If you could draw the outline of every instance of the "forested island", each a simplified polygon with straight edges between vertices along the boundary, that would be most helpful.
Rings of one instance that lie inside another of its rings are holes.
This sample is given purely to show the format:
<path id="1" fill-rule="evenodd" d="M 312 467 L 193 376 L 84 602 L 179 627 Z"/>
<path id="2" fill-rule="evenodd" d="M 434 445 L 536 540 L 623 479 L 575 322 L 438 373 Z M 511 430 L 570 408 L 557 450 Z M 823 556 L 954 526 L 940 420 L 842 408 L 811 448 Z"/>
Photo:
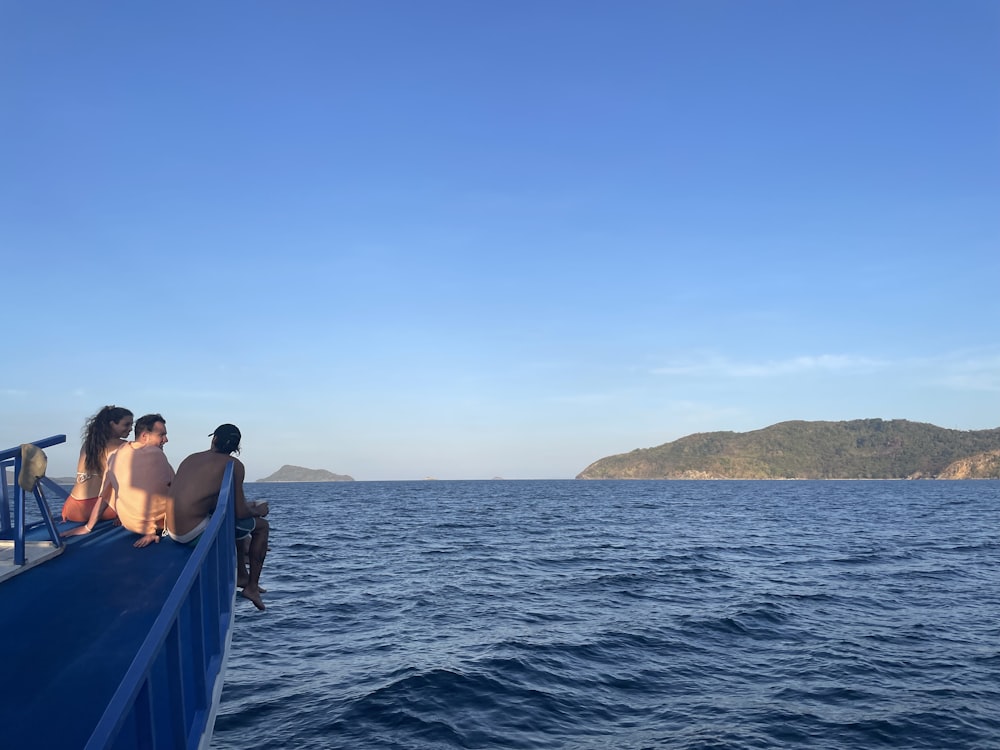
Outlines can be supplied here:
<path id="1" fill-rule="evenodd" d="M 662 445 L 598 459 L 576 476 L 582 479 L 1000 479 L 1000 429 L 961 431 L 905 420 L 864 419 L 849 421 L 788 421 L 750 432 L 715 432 L 694 434 Z"/>
<path id="2" fill-rule="evenodd" d="M 257 482 L 321 482 L 354 481 L 352 476 L 337 474 L 321 469 L 312 469 L 290 465 L 285 465 L 266 478 L 258 479 Z"/>

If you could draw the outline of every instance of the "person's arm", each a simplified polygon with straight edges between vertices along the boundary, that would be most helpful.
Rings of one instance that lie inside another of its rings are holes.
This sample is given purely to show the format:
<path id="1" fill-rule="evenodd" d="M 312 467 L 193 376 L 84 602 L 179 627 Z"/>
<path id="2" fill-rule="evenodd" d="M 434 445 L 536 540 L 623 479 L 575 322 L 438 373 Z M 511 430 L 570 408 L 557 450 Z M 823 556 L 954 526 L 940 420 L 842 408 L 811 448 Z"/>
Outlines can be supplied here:
<path id="1" fill-rule="evenodd" d="M 150 506 L 155 507 L 162 508 L 160 515 L 154 516 L 151 515 L 141 520 L 141 526 L 133 530 L 141 534 L 140 538 L 134 543 L 134 547 L 141 548 L 153 543 L 159 543 L 165 521 L 165 512 L 167 499 L 165 495 L 157 493 L 150 500 Z"/>
<path id="2" fill-rule="evenodd" d="M 159 543 L 161 534 L 157 533 L 152 533 L 141 536 L 134 544 L 134 547 L 139 548 L 145 547 L 152 543 Z"/>
<path id="3" fill-rule="evenodd" d="M 269 507 L 267 501 L 262 501 L 252 504 L 246 503 L 245 500 L 235 502 L 236 518 L 240 519 L 252 517 L 263 517 L 267 515 L 269 511 Z"/>
<path id="4" fill-rule="evenodd" d="M 245 476 L 245 468 L 241 461 L 234 459 L 233 481 L 234 483 L 234 499 L 235 517 L 239 519 L 254 517 L 261 517 L 266 516 L 269 510 L 266 502 L 260 503 L 253 506 L 248 505 L 245 498 L 243 485 Z"/>
<path id="5" fill-rule="evenodd" d="M 166 508 L 169 501 L 169 489 L 175 475 L 174 471 L 168 460 L 161 450 L 160 455 L 162 461 L 159 468 L 160 474 L 159 478 L 160 492 L 155 493 L 155 500 L 152 505 L 161 505 L 163 510 L 160 515 L 148 519 L 144 526 L 144 534 L 134 543 L 134 547 L 141 548 L 159 542 L 165 523 Z"/>

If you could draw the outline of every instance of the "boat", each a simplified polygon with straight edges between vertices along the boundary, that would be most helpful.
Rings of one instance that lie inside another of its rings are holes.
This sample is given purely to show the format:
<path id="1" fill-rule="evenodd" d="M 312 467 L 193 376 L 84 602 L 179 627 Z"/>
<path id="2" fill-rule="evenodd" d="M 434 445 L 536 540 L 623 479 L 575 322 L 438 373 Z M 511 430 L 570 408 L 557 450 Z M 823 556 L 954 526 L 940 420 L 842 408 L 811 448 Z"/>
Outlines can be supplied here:
<path id="1" fill-rule="evenodd" d="M 0 747 L 21 749 L 62 747 L 95 750 L 208 748 L 223 685 L 233 623 L 236 586 L 232 461 L 224 474 L 218 508 L 195 548 L 164 541 L 138 549 L 132 546 L 137 536 L 110 521 L 100 522 L 90 534 L 61 539 L 58 532 L 77 524 L 57 522 L 48 503 L 62 503 L 69 491 L 44 475 L 28 490 L 18 483 L 25 454 L 65 443 L 65 435 L 57 435 L 0 451 L 3 479 L 0 500 L 0 643 L 4 651 L 0 700 Z M 13 468 L 14 490 L 8 491 L 7 476 Z"/>

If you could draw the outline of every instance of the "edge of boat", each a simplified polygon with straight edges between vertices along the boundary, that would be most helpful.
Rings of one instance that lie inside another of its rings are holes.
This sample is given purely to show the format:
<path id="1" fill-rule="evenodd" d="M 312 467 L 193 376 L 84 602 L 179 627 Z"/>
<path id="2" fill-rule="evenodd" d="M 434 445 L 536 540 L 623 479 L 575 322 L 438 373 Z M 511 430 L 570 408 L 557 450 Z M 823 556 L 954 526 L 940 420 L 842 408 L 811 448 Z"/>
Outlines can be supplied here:
<path id="1" fill-rule="evenodd" d="M 50 741 L 92 749 L 171 748 L 200 749 L 209 747 L 222 693 L 235 613 L 236 580 L 232 461 L 226 468 L 217 509 L 194 549 L 167 541 L 136 550 L 132 545 L 137 536 L 109 522 L 100 523 L 91 534 L 61 540 L 58 532 L 77 524 L 56 524 L 43 491 L 45 487 L 64 499 L 67 491 L 45 476 L 28 492 L 18 484 L 23 448 L 0 451 L 3 492 L 0 501 L 0 540 L 13 551 L 12 560 L 0 562 L 0 639 L 12 651 L 10 692 L 0 697 L 0 744 Z M 14 467 L 14 501 L 12 521 L 6 479 L 7 467 Z M 40 449 L 65 442 L 65 435 L 57 435 L 30 443 Z M 40 521 L 27 524 L 25 510 L 34 497 Z"/>

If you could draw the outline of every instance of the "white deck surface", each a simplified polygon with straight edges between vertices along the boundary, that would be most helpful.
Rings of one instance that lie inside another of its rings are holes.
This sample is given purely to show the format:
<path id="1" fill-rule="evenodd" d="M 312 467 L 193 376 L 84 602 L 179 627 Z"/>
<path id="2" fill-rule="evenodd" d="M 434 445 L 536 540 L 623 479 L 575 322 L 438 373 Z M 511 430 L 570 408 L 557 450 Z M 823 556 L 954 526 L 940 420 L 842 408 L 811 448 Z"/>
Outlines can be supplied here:
<path id="1" fill-rule="evenodd" d="M 56 548 L 51 541 L 29 541 L 25 543 L 25 564 L 20 566 L 14 565 L 14 542 L 10 540 L 0 540 L 0 582 L 12 577 L 59 555 L 65 550 L 65 546 Z"/>

